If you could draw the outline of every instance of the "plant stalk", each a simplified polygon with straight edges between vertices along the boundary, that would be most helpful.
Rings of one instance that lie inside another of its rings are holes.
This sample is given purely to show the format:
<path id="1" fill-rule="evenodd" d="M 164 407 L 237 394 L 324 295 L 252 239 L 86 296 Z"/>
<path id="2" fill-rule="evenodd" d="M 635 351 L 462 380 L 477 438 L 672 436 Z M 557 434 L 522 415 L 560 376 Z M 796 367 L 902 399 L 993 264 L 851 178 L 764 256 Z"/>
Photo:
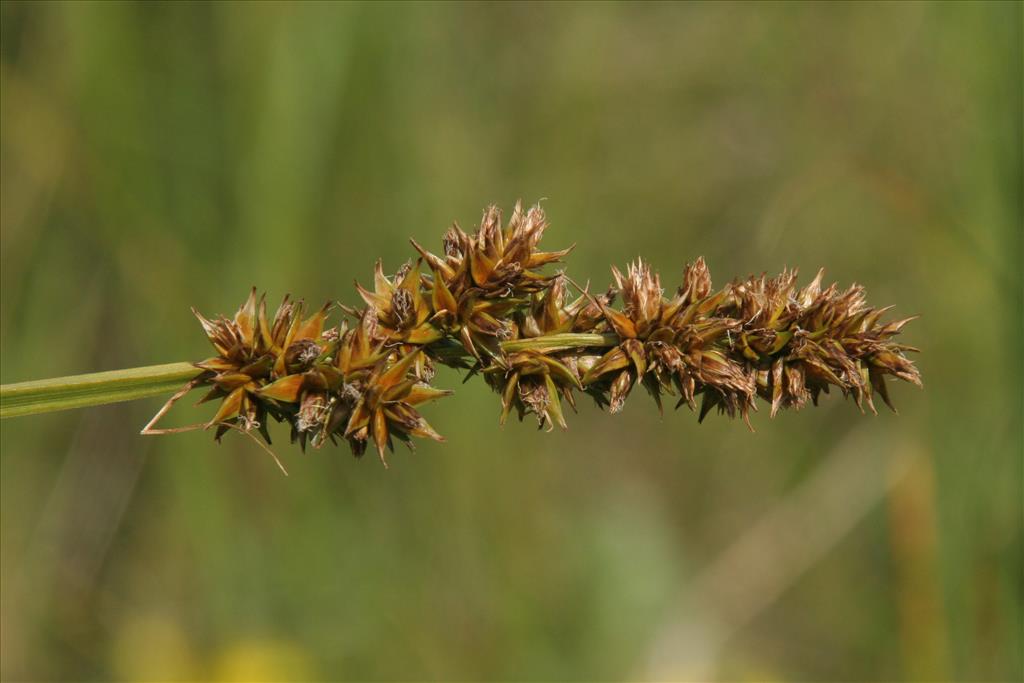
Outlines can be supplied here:
<path id="1" fill-rule="evenodd" d="M 513 352 L 529 350 L 546 351 L 561 351 L 575 348 L 616 346 L 620 340 L 618 336 L 613 334 L 571 333 L 563 333 L 531 338 L 523 338 L 499 343 L 504 352 Z"/>
<path id="2" fill-rule="evenodd" d="M 21 416 L 128 401 L 171 393 L 202 372 L 186 361 L 166 364 L 10 384 L 0 386 L 0 418 Z M 619 342 L 616 335 L 566 333 L 502 342 L 501 347 L 505 352 L 532 351 L 558 351 L 576 348 L 612 346 Z"/>
<path id="3" fill-rule="evenodd" d="M 180 362 L 167 364 L 25 382 L 0 386 L 0 418 L 20 416 L 127 401 L 170 393 L 180 388 L 182 384 L 198 375 L 201 371 L 189 363 Z"/>

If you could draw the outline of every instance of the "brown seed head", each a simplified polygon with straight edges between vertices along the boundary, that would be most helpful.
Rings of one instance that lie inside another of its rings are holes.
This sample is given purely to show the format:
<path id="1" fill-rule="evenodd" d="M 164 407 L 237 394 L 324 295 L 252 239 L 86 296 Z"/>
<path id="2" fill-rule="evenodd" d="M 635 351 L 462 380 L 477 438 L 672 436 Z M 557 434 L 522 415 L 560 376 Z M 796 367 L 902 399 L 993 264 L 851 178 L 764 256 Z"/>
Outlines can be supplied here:
<path id="1" fill-rule="evenodd" d="M 220 400 L 211 422 L 218 438 L 230 428 L 259 432 L 269 443 L 268 418 L 287 422 L 300 446 L 344 439 L 358 456 L 372 440 L 382 460 L 395 439 L 408 443 L 412 437 L 442 440 L 418 412 L 418 405 L 449 393 L 430 386 L 435 362 L 470 369 L 470 375 L 480 374 L 501 397 L 501 422 L 515 408 L 520 419 L 534 413 L 541 427 L 565 426 L 563 400 L 575 409 L 574 392 L 582 390 L 615 413 L 621 410 L 633 387 L 640 383 L 661 408 L 663 395 L 678 395 L 677 406 L 699 407 L 701 421 L 711 410 L 748 419 L 758 397 L 770 403 L 772 416 L 785 407 L 798 409 L 834 388 L 873 412 L 875 392 L 891 407 L 886 376 L 921 385 L 920 372 L 905 355 L 917 349 L 894 341 L 910 319 L 881 323 L 885 310 L 868 307 L 863 287 L 822 286 L 823 272 L 799 289 L 796 270 L 735 280 L 716 293 L 703 257 L 685 266 L 676 294 L 665 298 L 659 277 L 641 259 L 627 266 L 625 274 L 613 267 L 614 286 L 602 294 L 591 295 L 588 284 L 572 301 L 567 295 L 567 277 L 540 272 L 571 251 L 542 252 L 537 249 L 549 223 L 542 209 L 517 203 L 506 225 L 497 206 L 488 207 L 473 235 L 453 225 L 443 237 L 443 257 L 412 243 L 421 256 L 389 277 L 378 260 L 371 290 L 356 284 L 365 309 L 342 308 L 356 319 L 354 324 L 323 330 L 329 305 L 305 319 L 303 303 L 286 297 L 269 323 L 264 299 L 253 290 L 233 318 L 197 316 L 217 355 L 196 364 L 203 372 L 191 384 L 209 388 L 204 400 Z M 617 293 L 622 295 L 622 309 L 612 307 Z"/>

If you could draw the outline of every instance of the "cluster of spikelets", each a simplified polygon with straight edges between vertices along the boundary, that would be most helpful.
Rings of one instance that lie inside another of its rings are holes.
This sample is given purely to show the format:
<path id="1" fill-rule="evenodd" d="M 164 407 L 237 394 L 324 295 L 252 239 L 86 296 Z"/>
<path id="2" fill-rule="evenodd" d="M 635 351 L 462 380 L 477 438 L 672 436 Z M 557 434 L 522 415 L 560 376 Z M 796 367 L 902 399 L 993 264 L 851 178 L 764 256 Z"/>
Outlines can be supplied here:
<path id="1" fill-rule="evenodd" d="M 217 412 L 205 427 L 215 429 L 218 438 L 230 428 L 260 435 L 269 443 L 268 418 L 290 424 L 292 441 L 316 446 L 345 439 L 356 456 L 363 454 L 371 437 L 382 460 L 395 439 L 411 445 L 411 436 L 443 440 L 418 411 L 421 404 L 451 393 L 431 386 L 437 362 L 478 374 L 501 396 L 501 422 L 515 409 L 520 419 L 533 413 L 542 427 L 565 426 L 563 402 L 576 409 L 575 392 L 587 393 L 599 404 L 617 413 L 634 386 L 641 385 L 662 408 L 662 395 L 678 396 L 676 406 L 698 407 L 701 421 L 711 409 L 747 420 L 759 397 L 770 403 L 772 416 L 781 408 L 800 408 L 834 387 L 873 412 L 876 391 L 891 409 L 885 375 L 921 385 L 919 372 L 904 352 L 917 350 L 893 340 L 910 318 L 884 324 L 879 321 L 885 310 L 867 307 L 862 286 L 822 288 L 822 272 L 803 288 L 797 288 L 795 271 L 734 281 L 715 292 L 703 258 L 687 265 L 676 293 L 666 297 L 657 274 L 639 260 L 623 273 L 613 267 L 614 286 L 595 296 L 561 274 L 544 274 L 543 267 L 561 260 L 571 250 L 540 252 L 537 247 L 548 224 L 539 205 L 525 211 L 518 204 L 505 226 L 498 208 L 488 207 L 474 235 L 452 226 L 443 238 L 443 254 L 434 254 L 413 241 L 420 257 L 389 277 L 377 262 L 372 291 L 356 283 L 364 307 L 338 306 L 352 320 L 325 329 L 330 304 L 305 318 L 303 303 L 285 299 L 270 322 L 264 298 L 252 293 L 233 318 L 210 320 L 196 312 L 217 354 L 195 365 L 203 372 L 188 385 L 210 387 L 202 401 L 220 400 Z"/>

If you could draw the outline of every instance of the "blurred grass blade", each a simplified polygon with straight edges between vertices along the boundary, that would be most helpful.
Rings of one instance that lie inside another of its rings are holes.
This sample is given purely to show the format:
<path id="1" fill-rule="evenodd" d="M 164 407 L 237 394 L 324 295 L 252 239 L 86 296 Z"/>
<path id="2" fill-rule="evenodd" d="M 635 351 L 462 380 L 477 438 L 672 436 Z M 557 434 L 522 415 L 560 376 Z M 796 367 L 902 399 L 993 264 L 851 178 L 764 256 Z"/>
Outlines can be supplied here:
<path id="1" fill-rule="evenodd" d="M 25 382 L 0 386 L 0 418 L 5 418 L 99 405 L 143 398 L 172 392 L 202 372 L 190 363 L 180 362 L 167 364 Z"/>

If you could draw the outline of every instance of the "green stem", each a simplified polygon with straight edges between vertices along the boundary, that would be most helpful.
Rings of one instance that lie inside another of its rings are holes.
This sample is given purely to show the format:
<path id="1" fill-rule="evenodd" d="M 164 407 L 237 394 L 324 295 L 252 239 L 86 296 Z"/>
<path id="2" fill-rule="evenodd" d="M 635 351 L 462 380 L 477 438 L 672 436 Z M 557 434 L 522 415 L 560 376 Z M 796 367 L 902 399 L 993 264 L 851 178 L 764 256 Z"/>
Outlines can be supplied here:
<path id="1" fill-rule="evenodd" d="M 532 338 L 526 338 L 502 342 L 500 346 L 504 352 L 512 352 L 528 350 L 549 351 L 561 351 L 575 348 L 594 347 L 610 347 L 619 343 L 619 336 L 612 334 L 598 334 L 564 333 Z"/>
<path id="2" fill-rule="evenodd" d="M 4 418 L 100 405 L 155 396 L 172 392 L 201 372 L 190 363 L 181 362 L 160 365 L 25 382 L 0 386 L 0 418 Z"/>
<path id="3" fill-rule="evenodd" d="M 28 415 L 127 401 L 171 393 L 199 374 L 199 370 L 189 363 L 181 362 L 167 364 L 4 385 L 0 386 L 0 418 Z M 501 348 L 506 352 L 533 350 L 538 351 L 558 351 L 577 348 L 614 346 L 620 340 L 614 335 L 565 333 L 501 342 Z"/>

